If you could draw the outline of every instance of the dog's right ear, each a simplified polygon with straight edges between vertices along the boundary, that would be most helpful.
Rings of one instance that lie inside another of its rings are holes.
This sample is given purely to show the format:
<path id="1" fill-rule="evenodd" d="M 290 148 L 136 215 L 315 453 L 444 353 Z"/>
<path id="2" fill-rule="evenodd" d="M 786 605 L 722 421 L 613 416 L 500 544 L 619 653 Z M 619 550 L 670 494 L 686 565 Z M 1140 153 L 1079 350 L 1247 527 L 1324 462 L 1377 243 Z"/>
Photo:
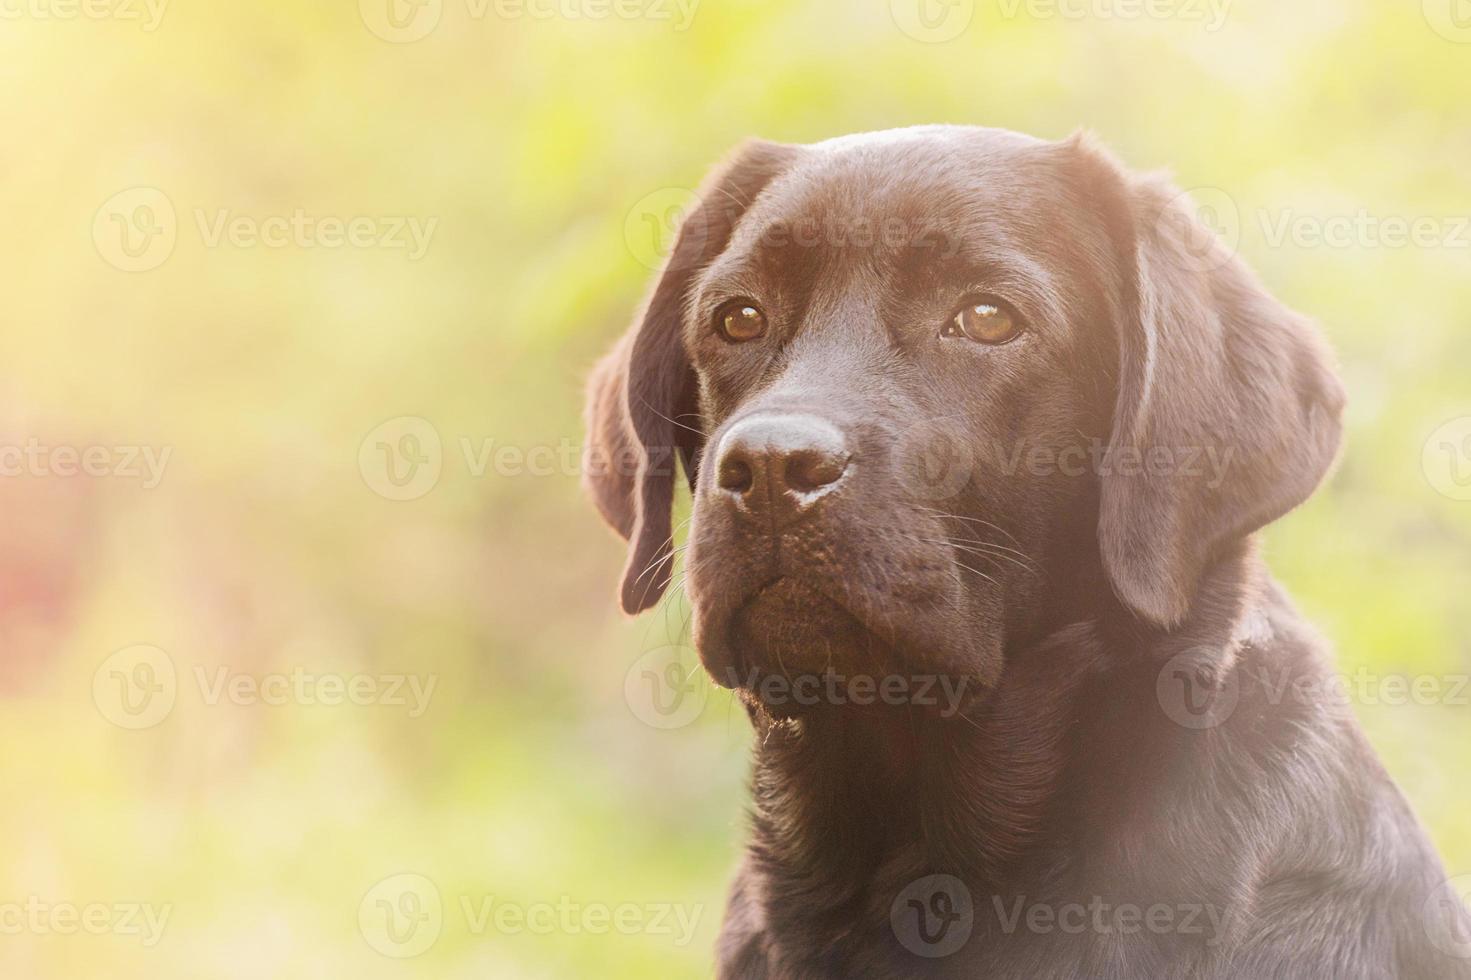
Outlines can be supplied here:
<path id="1" fill-rule="evenodd" d="M 708 178 L 698 195 L 698 203 L 682 223 L 673 247 L 646 304 L 630 329 L 594 369 L 589 380 L 586 414 L 587 444 L 582 482 L 605 519 L 631 546 L 621 588 L 621 607 L 632 616 L 656 604 L 669 584 L 673 566 L 672 510 L 676 451 L 692 488 L 704 439 L 697 383 L 683 340 L 683 318 L 693 277 L 725 249 L 737 222 L 764 188 L 799 153 L 798 147 L 755 141 L 743 146 Z"/>
<path id="2" fill-rule="evenodd" d="M 1182 192 L 1160 179 L 1136 179 L 1090 138 L 1079 136 L 1064 144 L 1086 176 L 1086 187 L 1112 237 L 1125 299 L 1119 338 L 1118 388 L 1109 454 L 1110 471 L 1102 476 L 1099 539 L 1106 569 L 1120 598 L 1141 620 L 1172 630 L 1188 618 L 1208 566 L 1248 537 L 1308 499 L 1332 468 L 1341 439 L 1344 393 L 1319 329 L 1275 300 L 1241 260 L 1182 203 Z M 1198 464 L 1175 464 L 1210 454 L 1220 465 L 1218 473 Z"/>

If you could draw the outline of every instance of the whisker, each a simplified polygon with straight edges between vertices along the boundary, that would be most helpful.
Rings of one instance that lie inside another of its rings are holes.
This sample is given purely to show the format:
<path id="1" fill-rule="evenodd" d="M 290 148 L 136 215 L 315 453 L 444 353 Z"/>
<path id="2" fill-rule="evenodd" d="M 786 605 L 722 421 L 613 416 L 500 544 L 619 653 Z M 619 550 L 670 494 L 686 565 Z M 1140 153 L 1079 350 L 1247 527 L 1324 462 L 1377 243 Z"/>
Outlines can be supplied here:
<path id="1" fill-rule="evenodd" d="M 951 562 L 956 566 L 971 572 L 991 583 L 995 587 L 1000 588 L 999 583 L 988 575 L 976 569 L 957 560 Z"/>
<path id="2" fill-rule="evenodd" d="M 706 434 L 701 430 L 687 425 L 667 416 L 660 412 L 651 404 L 645 399 L 639 399 L 644 406 L 660 418 L 678 427 L 686 430 L 703 437 Z"/>

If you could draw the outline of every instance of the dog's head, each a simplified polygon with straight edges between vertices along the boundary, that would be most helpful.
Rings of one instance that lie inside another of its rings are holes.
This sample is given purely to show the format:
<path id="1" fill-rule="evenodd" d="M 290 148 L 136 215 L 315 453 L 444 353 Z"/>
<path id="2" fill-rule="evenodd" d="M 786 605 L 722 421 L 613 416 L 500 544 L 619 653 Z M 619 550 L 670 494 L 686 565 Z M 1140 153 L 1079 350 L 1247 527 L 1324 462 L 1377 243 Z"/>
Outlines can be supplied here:
<path id="1" fill-rule="evenodd" d="M 799 146 L 751 143 L 711 176 L 680 234 L 641 318 L 594 373 L 590 389 L 587 485 L 604 516 L 633 545 L 622 588 L 623 609 L 637 614 L 667 589 L 673 561 L 670 511 L 678 458 L 694 493 L 687 568 L 697 648 L 716 681 L 737 688 L 768 672 L 940 673 L 993 683 L 1010 645 L 1039 627 L 1067 581 L 1094 567 L 1108 601 L 1154 629 L 1170 630 L 1188 619 L 1205 570 L 1244 538 L 1306 499 L 1330 467 L 1339 443 L 1342 396 L 1313 328 L 1276 302 L 1159 179 L 1134 179 L 1086 137 L 1053 144 L 997 130 L 928 127 Z"/>

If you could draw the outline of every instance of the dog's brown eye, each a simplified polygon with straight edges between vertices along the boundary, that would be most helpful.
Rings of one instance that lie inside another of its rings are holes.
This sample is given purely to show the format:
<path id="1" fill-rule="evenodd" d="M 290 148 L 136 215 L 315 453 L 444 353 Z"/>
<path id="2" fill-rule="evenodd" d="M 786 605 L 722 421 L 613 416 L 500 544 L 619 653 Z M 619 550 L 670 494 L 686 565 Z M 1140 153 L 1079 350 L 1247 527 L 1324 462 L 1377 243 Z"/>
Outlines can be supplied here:
<path id="1" fill-rule="evenodd" d="M 767 329 L 767 320 L 765 315 L 757 306 L 746 300 L 739 300 L 725 305 L 716 316 L 719 331 L 728 340 L 735 343 L 741 343 L 757 339 L 764 335 Z"/>
<path id="2" fill-rule="evenodd" d="M 1000 345 L 1012 341 L 1023 332 L 1023 322 L 1019 314 L 1003 301 L 989 296 L 970 297 L 941 332 L 944 337 L 961 337 L 988 345 Z"/>

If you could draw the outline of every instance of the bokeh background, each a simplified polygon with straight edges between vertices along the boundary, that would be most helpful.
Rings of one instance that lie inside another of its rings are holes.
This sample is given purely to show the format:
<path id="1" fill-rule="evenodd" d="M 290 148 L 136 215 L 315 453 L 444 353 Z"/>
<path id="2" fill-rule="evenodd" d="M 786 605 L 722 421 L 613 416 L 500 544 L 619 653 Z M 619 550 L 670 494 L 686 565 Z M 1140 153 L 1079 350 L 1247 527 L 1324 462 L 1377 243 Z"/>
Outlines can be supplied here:
<path id="1" fill-rule="evenodd" d="M 1471 626 L 1471 182 L 1471 8 L 1465 0 L 1154 0 L 701 0 L 510 0 L 154 1 L 25 0 L 0 7 L 0 467 L 0 975 L 10 978 L 631 977 L 708 975 L 727 879 L 742 840 L 747 722 L 701 680 L 659 693 L 688 618 L 678 601 L 631 623 L 612 602 L 623 551 L 580 498 L 576 478 L 581 378 L 633 311 L 693 185 L 730 146 L 751 134 L 791 142 L 923 122 L 986 123 L 1058 139 L 1086 125 L 1137 168 L 1169 167 L 1283 299 L 1324 322 L 1353 396 L 1346 460 L 1327 490 L 1267 536 L 1274 568 L 1337 647 L 1360 717 L 1456 873 L 1471 872 Z M 1398 697 L 1391 678 L 1420 679 L 1422 696 Z"/>

